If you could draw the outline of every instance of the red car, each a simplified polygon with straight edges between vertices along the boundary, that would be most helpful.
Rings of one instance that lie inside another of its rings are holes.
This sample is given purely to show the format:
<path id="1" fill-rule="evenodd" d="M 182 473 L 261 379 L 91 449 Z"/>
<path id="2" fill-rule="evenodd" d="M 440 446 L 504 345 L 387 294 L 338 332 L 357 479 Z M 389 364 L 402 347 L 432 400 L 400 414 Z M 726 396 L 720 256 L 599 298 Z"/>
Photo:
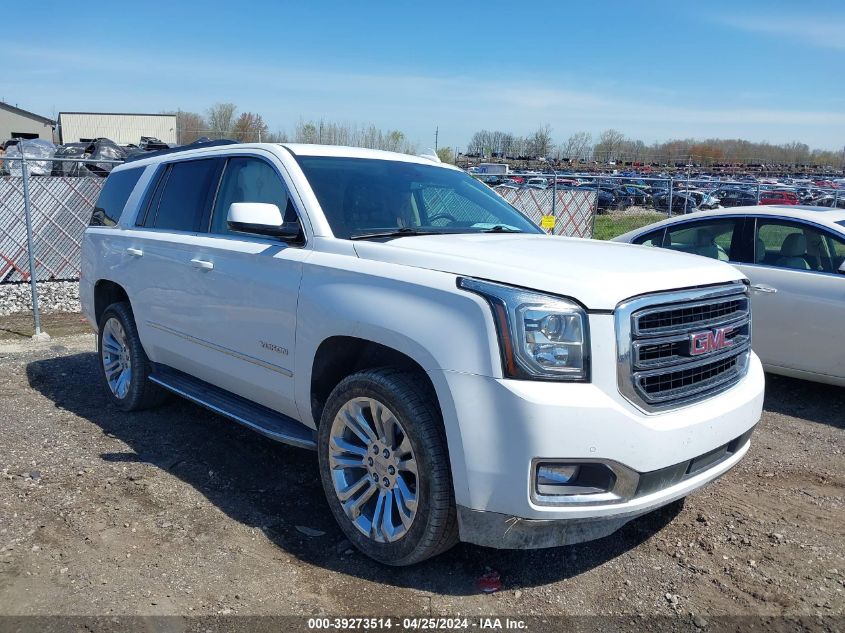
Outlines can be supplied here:
<path id="1" fill-rule="evenodd" d="M 785 191 L 765 191 L 760 194 L 759 204 L 764 205 L 799 205 L 799 200 L 797 194 L 793 192 Z"/>

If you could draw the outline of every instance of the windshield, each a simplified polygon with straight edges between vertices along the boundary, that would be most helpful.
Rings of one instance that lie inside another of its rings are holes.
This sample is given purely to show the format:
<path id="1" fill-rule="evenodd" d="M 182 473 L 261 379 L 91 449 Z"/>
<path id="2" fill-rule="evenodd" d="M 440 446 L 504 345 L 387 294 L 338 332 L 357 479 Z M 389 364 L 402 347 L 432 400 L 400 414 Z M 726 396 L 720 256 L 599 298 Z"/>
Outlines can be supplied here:
<path id="1" fill-rule="evenodd" d="M 297 159 L 317 198 L 336 237 L 347 239 L 375 234 L 399 232 L 404 235 L 439 233 L 465 233 L 489 231 L 543 233 L 535 224 L 487 187 L 461 171 L 439 167 L 399 161 L 321 156 L 301 156 Z"/>

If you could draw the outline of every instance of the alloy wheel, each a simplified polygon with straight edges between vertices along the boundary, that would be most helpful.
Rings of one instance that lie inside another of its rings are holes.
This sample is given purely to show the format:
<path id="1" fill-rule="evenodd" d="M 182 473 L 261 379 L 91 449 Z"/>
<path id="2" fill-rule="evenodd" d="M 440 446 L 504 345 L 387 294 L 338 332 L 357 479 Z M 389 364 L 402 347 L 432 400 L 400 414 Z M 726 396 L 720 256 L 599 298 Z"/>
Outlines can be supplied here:
<path id="1" fill-rule="evenodd" d="M 101 349 L 101 358 L 107 383 L 111 391 L 117 398 L 122 399 L 126 397 L 132 380 L 132 358 L 127 342 L 127 337 L 123 326 L 117 318 L 111 316 L 103 326 Z"/>
<path id="2" fill-rule="evenodd" d="M 350 400 L 340 408 L 332 423 L 329 446 L 329 464 L 334 491 L 346 515 L 360 532 L 374 541 L 384 543 L 393 542 L 403 537 L 411 527 L 417 512 L 419 485 L 417 465 L 410 439 L 394 413 L 378 400 L 366 397 L 358 397 Z"/>

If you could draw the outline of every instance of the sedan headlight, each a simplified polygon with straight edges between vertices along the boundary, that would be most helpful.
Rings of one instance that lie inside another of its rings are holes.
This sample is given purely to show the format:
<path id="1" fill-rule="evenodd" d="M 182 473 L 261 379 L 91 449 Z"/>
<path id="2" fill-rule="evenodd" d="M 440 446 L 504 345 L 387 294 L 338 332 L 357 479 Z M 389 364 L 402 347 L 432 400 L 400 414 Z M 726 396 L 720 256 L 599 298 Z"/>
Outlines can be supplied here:
<path id="1" fill-rule="evenodd" d="M 467 278 L 458 278 L 459 287 L 478 294 L 485 298 L 491 307 L 497 328 L 505 376 L 511 378 L 585 382 L 589 380 L 589 344 L 588 321 L 585 311 L 573 301 L 509 286 Z"/>

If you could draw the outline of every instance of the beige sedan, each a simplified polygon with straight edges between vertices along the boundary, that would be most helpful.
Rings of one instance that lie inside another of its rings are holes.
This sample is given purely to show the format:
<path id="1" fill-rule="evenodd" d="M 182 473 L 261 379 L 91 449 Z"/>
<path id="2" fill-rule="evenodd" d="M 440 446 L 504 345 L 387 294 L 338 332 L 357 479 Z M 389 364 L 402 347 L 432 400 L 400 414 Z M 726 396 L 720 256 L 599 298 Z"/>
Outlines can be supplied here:
<path id="1" fill-rule="evenodd" d="M 618 241 L 669 249 L 730 262 L 742 271 L 752 283 L 753 346 L 768 372 L 845 386 L 845 263 L 845 210 L 835 208 L 773 205 L 739 207 L 699 212 L 668 219 L 630 232 L 613 239 Z"/>

